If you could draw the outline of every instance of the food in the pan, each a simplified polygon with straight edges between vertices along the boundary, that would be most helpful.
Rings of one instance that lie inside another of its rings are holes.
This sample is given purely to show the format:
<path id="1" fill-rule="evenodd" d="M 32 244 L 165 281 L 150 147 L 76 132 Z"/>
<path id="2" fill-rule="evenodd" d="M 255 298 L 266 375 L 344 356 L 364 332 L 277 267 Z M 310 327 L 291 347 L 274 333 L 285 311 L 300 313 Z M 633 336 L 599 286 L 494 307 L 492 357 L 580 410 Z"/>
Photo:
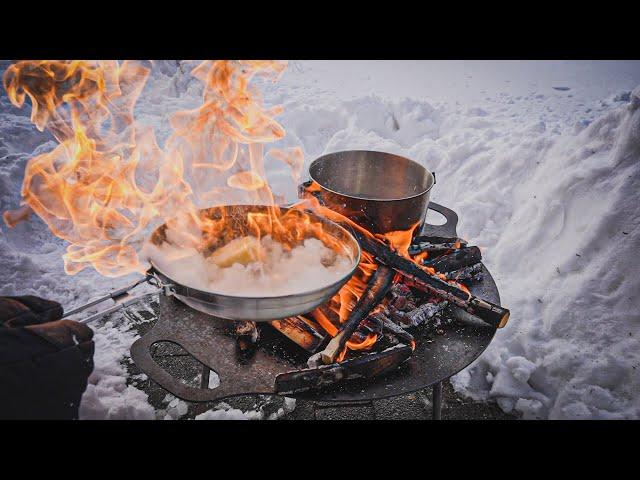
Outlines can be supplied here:
<path id="1" fill-rule="evenodd" d="M 202 253 L 192 248 L 179 248 L 167 243 L 159 247 L 152 247 L 149 257 L 155 266 L 166 275 L 182 284 L 203 290 L 234 296 L 253 297 L 280 296 L 315 290 L 331 284 L 344 277 L 353 266 L 353 260 L 347 256 L 327 247 L 318 238 L 308 238 L 293 248 L 286 248 L 268 235 L 259 239 L 253 236 L 238 237 L 210 253 Z"/>

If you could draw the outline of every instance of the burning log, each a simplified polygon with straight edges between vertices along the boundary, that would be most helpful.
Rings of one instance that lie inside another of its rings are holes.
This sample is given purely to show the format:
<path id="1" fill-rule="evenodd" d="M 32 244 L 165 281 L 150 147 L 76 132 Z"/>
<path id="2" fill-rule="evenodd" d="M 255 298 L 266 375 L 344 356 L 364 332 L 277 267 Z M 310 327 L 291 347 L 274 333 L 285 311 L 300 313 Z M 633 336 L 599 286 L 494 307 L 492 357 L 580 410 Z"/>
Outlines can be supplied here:
<path id="1" fill-rule="evenodd" d="M 476 245 L 471 247 L 463 247 L 453 252 L 436 258 L 431 260 L 427 259 L 423 264 L 432 267 L 438 272 L 449 272 L 461 269 L 481 262 L 482 256 L 480 250 Z"/>
<path id="2" fill-rule="evenodd" d="M 433 293 L 451 302 L 494 327 L 501 328 L 505 326 L 509 318 L 510 313 L 508 309 L 476 297 L 461 288 L 423 270 L 410 260 L 395 253 L 390 247 L 383 243 L 367 236 L 355 228 L 350 230 L 360 244 L 361 248 L 373 255 L 381 263 L 395 270 L 405 277 L 407 283 L 421 290 Z"/>
<path id="3" fill-rule="evenodd" d="M 372 335 L 380 335 L 383 331 L 383 324 L 381 320 L 373 315 L 369 315 L 366 319 L 362 321 L 356 330 L 351 337 L 351 341 L 355 341 L 356 343 L 360 344 L 364 342 Z"/>
<path id="4" fill-rule="evenodd" d="M 408 359 L 412 353 L 412 348 L 406 345 L 399 344 L 382 351 L 364 355 L 357 358 L 339 363 L 284 373 L 277 376 L 275 382 L 275 391 L 279 394 L 292 394 L 319 389 L 345 381 L 361 378 L 370 378 L 387 372 L 396 368 Z"/>
<path id="5" fill-rule="evenodd" d="M 374 273 L 368 283 L 365 291 L 345 322 L 341 325 L 340 330 L 334 338 L 329 343 L 321 353 L 321 357 L 324 364 L 332 364 L 338 356 L 344 349 L 347 342 L 360 324 L 368 315 L 371 311 L 384 297 L 390 288 L 395 274 L 392 269 L 381 264 Z"/>
<path id="6" fill-rule="evenodd" d="M 456 250 L 460 248 L 466 247 L 467 243 L 466 241 L 459 238 L 452 238 L 433 236 L 419 236 L 414 238 L 412 245 L 409 247 L 408 252 L 411 255 L 415 255 L 424 252 L 428 252 L 431 254 L 438 254 L 448 250 Z"/>
<path id="7" fill-rule="evenodd" d="M 302 316 L 297 316 L 268 322 L 270 326 L 274 328 L 298 345 L 307 351 L 313 353 L 322 345 L 326 338 L 326 334 L 321 333 L 321 330 L 314 323 Z"/>

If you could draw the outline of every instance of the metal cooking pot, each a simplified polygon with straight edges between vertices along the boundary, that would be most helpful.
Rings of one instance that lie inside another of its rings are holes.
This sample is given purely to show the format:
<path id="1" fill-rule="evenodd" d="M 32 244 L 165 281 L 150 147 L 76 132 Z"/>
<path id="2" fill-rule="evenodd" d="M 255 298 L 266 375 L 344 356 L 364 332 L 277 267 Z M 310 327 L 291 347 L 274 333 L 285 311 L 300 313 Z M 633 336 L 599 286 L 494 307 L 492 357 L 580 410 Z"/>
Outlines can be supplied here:
<path id="1" fill-rule="evenodd" d="M 321 187 L 319 194 L 320 200 L 328 207 L 375 233 L 385 233 L 393 231 L 407 230 L 418 223 L 418 233 L 424 224 L 426 214 L 429 203 L 430 191 L 436 181 L 435 174 L 415 162 L 401 156 L 377 151 L 354 150 L 327 154 L 313 161 L 309 169 L 311 179 Z"/>

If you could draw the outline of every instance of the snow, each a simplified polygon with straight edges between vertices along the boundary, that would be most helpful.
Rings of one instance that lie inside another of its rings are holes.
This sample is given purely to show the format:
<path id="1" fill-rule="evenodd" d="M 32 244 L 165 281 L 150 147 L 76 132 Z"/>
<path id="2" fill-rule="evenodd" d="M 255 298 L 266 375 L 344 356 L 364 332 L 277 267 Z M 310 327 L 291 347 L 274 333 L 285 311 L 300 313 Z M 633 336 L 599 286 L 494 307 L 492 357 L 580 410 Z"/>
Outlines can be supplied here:
<path id="1" fill-rule="evenodd" d="M 239 409 L 235 409 L 223 401 L 214 408 L 196 416 L 194 420 L 275 420 L 295 410 L 296 400 L 291 398 L 284 398 L 283 407 L 268 415 L 261 409 L 257 410 L 243 411 Z"/>
<path id="2" fill-rule="evenodd" d="M 526 418 L 640 418 L 640 307 L 639 286 L 640 209 L 640 62 L 361 62 L 293 61 L 279 84 L 263 86 L 268 104 L 284 104 L 285 112 L 278 118 L 288 131 L 280 146 L 302 146 L 306 165 L 324 153 L 346 149 L 384 150 L 407 156 L 438 173 L 431 199 L 455 209 L 460 215 L 459 235 L 482 248 L 484 260 L 497 282 L 503 303 L 512 311 L 510 324 L 500 331 L 480 359 L 451 380 L 458 391 L 478 400 L 494 399 L 506 411 L 516 411 Z M 135 277 L 104 279 L 89 268 L 73 277 L 65 276 L 61 257 L 65 245 L 49 233 L 43 222 L 36 218 L 12 228 L 0 227 L 0 294 L 36 294 L 60 301 L 68 309 L 132 281 Z M 127 383 L 122 363 L 135 336 L 124 323 L 100 326 L 96 331 L 96 367 L 81 406 L 82 418 L 156 418 L 143 392 Z M 0 210 L 17 207 L 25 162 L 33 155 L 53 148 L 52 138 L 31 126 L 27 110 L 13 109 L 3 92 L 0 96 Z M 198 104 L 199 86 L 187 74 L 190 63 L 159 62 L 136 110 L 137 116 L 155 127 L 161 142 L 169 134 L 168 113 Z M 297 193 L 286 167 L 269 162 L 269 182 L 290 201 Z M 222 405 L 197 418 L 264 418 L 259 411 L 242 412 Z M 165 415 L 178 419 L 184 407 L 177 403 Z"/>
<path id="3" fill-rule="evenodd" d="M 153 407 L 148 403 L 146 394 L 132 385 L 126 385 L 127 377 L 126 367 L 122 364 L 122 360 L 129 355 L 129 347 L 138 336 L 125 325 L 115 325 L 111 322 L 107 322 L 102 326 L 94 328 L 95 333 L 94 338 L 95 343 L 94 370 L 89 378 L 87 389 L 83 395 L 79 413 L 80 419 L 143 419 L 147 420 L 156 418 Z"/>

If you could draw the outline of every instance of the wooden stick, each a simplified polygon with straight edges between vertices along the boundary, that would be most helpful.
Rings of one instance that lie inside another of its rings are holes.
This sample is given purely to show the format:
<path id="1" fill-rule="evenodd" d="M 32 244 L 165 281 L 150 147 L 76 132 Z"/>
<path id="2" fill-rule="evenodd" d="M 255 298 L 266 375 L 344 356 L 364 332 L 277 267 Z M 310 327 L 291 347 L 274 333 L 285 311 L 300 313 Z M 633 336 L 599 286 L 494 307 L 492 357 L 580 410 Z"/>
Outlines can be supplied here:
<path id="1" fill-rule="evenodd" d="M 275 391 L 279 394 L 292 394 L 319 389 L 345 381 L 361 378 L 370 378 L 390 371 L 396 368 L 408 359 L 412 353 L 412 348 L 406 345 L 398 344 L 383 351 L 364 355 L 354 359 L 330 365 L 323 365 L 318 367 L 283 373 L 277 376 L 275 382 Z"/>
<path id="2" fill-rule="evenodd" d="M 395 274 L 392 269 L 384 265 L 380 265 L 374 273 L 368 283 L 365 291 L 352 311 L 346 321 L 342 324 L 338 333 L 329 343 L 321 353 L 321 357 L 324 364 L 329 364 L 334 363 L 336 358 L 343 350 L 347 342 L 360 324 L 368 315 L 373 308 L 379 303 L 386 294 L 391 286 Z"/>
<path id="3" fill-rule="evenodd" d="M 458 287 L 443 280 L 439 277 L 426 272 L 413 262 L 397 254 L 388 245 L 368 236 L 356 229 L 350 229 L 362 248 L 374 256 L 379 262 L 392 268 L 401 274 L 413 286 L 424 291 L 434 293 L 451 302 L 494 327 L 501 328 L 507 324 L 510 313 L 508 309 L 476 297 Z"/>
<path id="4" fill-rule="evenodd" d="M 296 316 L 274 321 L 268 322 L 270 326 L 277 330 L 308 352 L 313 353 L 323 344 L 327 335 L 322 333 L 320 328 L 312 322 L 304 317 L 300 316 Z"/>

